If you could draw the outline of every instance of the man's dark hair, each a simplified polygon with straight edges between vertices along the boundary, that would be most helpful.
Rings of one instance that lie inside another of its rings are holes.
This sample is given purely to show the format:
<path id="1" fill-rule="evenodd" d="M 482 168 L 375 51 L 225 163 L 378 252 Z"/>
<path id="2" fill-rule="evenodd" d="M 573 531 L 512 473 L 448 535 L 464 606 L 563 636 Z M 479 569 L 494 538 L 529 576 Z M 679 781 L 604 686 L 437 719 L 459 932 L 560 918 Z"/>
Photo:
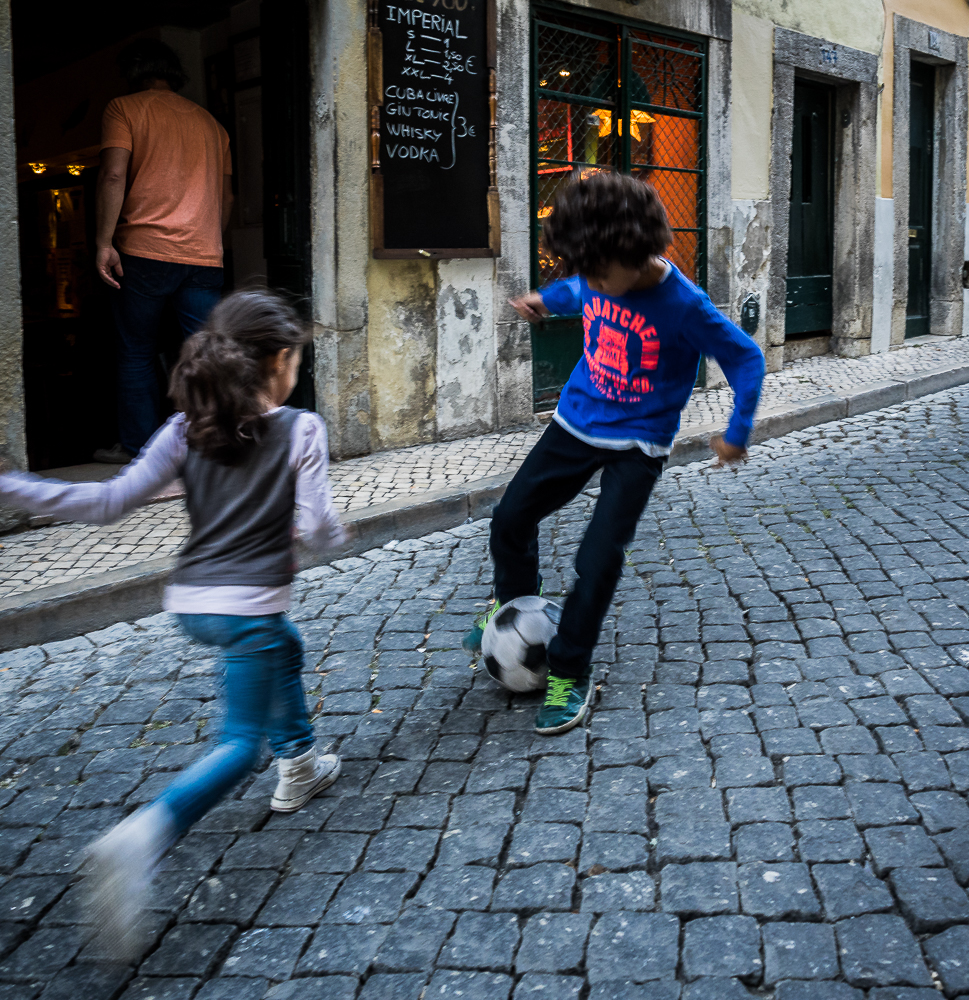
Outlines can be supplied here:
<path id="1" fill-rule="evenodd" d="M 599 171 L 583 179 L 573 181 L 560 190 L 556 196 L 552 212 L 543 225 L 543 241 L 548 252 L 562 260 L 569 273 L 598 274 L 613 260 L 630 267 L 643 266 L 649 257 L 662 254 L 670 244 L 672 236 L 664 206 L 652 186 L 631 176 L 607 171 Z"/>
<path id="2" fill-rule="evenodd" d="M 188 80 L 178 56 L 168 45 L 156 39 L 147 38 L 135 41 L 128 45 L 119 53 L 118 64 L 123 76 L 133 90 L 142 89 L 145 83 L 153 79 L 166 80 L 173 91 L 179 91 Z"/>

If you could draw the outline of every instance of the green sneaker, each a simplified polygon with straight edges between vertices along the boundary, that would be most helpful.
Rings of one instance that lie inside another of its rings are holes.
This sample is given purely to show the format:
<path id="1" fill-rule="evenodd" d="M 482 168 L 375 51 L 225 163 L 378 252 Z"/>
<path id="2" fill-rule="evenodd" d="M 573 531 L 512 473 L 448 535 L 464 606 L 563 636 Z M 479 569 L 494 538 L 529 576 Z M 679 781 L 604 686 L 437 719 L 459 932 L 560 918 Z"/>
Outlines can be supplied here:
<path id="1" fill-rule="evenodd" d="M 488 623 L 501 607 L 500 603 L 496 600 L 484 615 L 475 622 L 474 626 L 468 634 L 462 639 L 462 646 L 464 650 L 470 653 L 477 654 L 481 652 L 483 633 Z"/>
<path id="2" fill-rule="evenodd" d="M 544 703 L 538 711 L 535 722 L 535 732 L 545 735 L 552 735 L 565 732 L 576 726 L 585 718 L 594 693 L 594 687 L 590 677 L 580 679 L 559 677 L 549 673 L 548 684 Z"/>

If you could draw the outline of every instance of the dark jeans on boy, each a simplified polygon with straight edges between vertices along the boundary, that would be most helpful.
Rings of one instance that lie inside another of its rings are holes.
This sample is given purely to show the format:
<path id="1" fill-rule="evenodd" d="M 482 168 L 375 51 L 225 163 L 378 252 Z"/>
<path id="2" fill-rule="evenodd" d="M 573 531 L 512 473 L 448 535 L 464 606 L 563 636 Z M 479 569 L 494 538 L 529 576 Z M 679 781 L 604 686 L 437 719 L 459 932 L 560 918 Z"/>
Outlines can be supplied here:
<path id="1" fill-rule="evenodd" d="M 119 279 L 122 288 L 113 295 L 114 316 L 118 335 L 118 411 L 120 443 L 131 456 L 137 455 L 159 425 L 159 389 L 156 368 L 159 328 L 163 310 L 168 301 L 172 302 L 184 336 L 188 337 L 199 329 L 221 296 L 223 268 L 181 264 L 120 254 L 123 274 Z"/>
<path id="2" fill-rule="evenodd" d="M 639 448 L 616 450 L 596 447 L 582 442 L 553 421 L 518 470 L 493 514 L 490 543 L 495 566 L 495 598 L 503 604 L 514 598 L 538 593 L 540 587 L 538 537 L 539 521 L 575 498 L 598 469 L 602 469 L 600 494 L 576 558 L 577 579 L 565 602 L 559 631 L 547 648 L 551 674 L 562 677 L 583 678 L 589 674 L 592 654 L 621 573 L 627 547 L 666 459 L 649 457 Z"/>

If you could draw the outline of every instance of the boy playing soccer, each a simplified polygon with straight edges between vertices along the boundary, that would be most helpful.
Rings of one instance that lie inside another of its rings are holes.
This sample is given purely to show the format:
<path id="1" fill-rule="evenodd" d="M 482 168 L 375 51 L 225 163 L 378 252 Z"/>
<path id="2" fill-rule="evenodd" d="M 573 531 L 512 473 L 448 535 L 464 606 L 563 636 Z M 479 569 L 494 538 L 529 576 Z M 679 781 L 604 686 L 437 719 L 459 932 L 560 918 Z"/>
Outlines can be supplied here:
<path id="1" fill-rule="evenodd" d="M 494 605 L 463 641 L 468 651 L 479 651 L 485 624 L 504 602 L 540 592 L 538 522 L 576 497 L 596 471 L 601 470 L 601 492 L 576 558 L 577 581 L 566 600 L 558 632 L 548 647 L 548 687 L 534 727 L 539 734 L 567 732 L 584 718 L 593 695 L 591 657 L 622 570 L 625 551 L 671 448 L 681 412 L 691 395 L 702 354 L 716 358 L 735 393 L 735 408 L 725 433 L 709 442 L 721 464 L 743 460 L 764 373 L 764 358 L 757 344 L 714 307 L 708 297 L 662 256 L 672 239 L 664 207 L 653 188 L 630 176 L 602 172 L 570 184 L 558 194 L 552 214 L 544 224 L 545 247 L 575 275 L 510 301 L 521 316 L 534 323 L 549 314 L 583 314 L 584 353 L 563 390 L 553 419 L 512 480 L 493 515 L 490 544 L 494 565 Z"/>

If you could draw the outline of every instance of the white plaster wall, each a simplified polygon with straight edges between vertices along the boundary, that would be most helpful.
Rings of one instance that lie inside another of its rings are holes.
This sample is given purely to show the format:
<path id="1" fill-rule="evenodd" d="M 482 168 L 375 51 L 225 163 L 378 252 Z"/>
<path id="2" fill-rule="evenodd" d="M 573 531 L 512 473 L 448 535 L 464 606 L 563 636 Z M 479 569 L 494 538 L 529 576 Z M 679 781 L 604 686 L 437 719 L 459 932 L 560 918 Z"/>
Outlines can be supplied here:
<path id="1" fill-rule="evenodd" d="M 734 199 L 732 203 L 733 211 L 732 225 L 733 247 L 732 271 L 733 283 L 730 314 L 732 319 L 739 324 L 742 304 L 750 294 L 757 295 L 760 307 L 760 320 L 754 338 L 763 349 L 767 349 L 765 314 L 769 276 L 769 263 L 771 248 L 771 208 L 768 200 Z"/>
<path id="2" fill-rule="evenodd" d="M 529 162 L 530 134 L 529 67 L 530 55 L 529 0 L 497 0 L 497 79 L 498 95 L 497 118 L 497 167 L 501 217 L 501 257 L 495 262 L 496 284 L 494 295 L 497 395 L 496 427 L 526 423 L 532 416 L 532 356 L 530 324 L 522 320 L 507 302 L 508 298 L 521 294 L 529 288 L 531 219 Z"/>
<path id="3" fill-rule="evenodd" d="M 316 404 L 327 423 L 332 456 L 345 457 L 370 452 L 370 376 L 367 338 L 369 241 L 368 191 L 369 177 L 369 132 L 366 51 L 367 6 L 364 0 L 345 0 L 339 3 L 313 3 L 309 6 L 312 79 L 311 106 L 311 234 Z"/>
<path id="4" fill-rule="evenodd" d="M 436 395 L 437 435 L 444 438 L 484 433 L 494 428 L 496 417 L 496 338 L 494 300 L 495 264 L 491 258 L 443 260 L 438 261 Z"/>
<path id="5" fill-rule="evenodd" d="M 890 350 L 892 305 L 894 278 L 894 250 L 893 245 L 894 223 L 894 199 L 875 197 L 874 269 L 871 348 L 871 353 L 884 353 Z"/>

